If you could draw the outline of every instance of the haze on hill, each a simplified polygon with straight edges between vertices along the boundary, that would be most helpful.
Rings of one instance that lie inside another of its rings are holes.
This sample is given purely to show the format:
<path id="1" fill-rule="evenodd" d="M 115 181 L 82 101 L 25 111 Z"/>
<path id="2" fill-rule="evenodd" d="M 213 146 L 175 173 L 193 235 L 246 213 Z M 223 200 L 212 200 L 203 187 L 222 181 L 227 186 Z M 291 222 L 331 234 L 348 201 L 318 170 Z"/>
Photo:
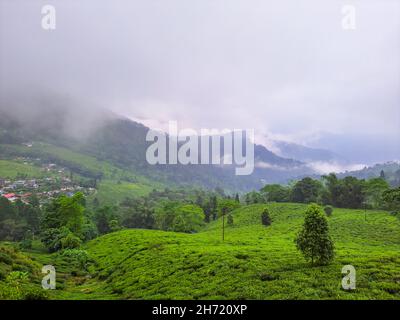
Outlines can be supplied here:
<path id="1" fill-rule="evenodd" d="M 72 100 L 79 108 L 78 117 L 84 116 L 88 109 L 107 109 L 142 122 L 151 127 L 163 127 L 170 120 L 178 120 L 182 127 L 204 128 L 255 128 L 259 143 L 269 147 L 271 140 L 282 140 L 337 153 L 352 163 L 371 164 L 400 158 L 400 147 L 397 140 L 400 133 L 399 87 L 400 49 L 399 3 L 395 1 L 364 1 L 356 4 L 357 25 L 355 30 L 346 31 L 341 28 L 343 2 L 307 0 L 297 4 L 290 1 L 253 1 L 250 6 L 246 1 L 203 1 L 195 3 L 174 0 L 161 2 L 127 1 L 110 2 L 89 0 L 79 5 L 57 0 L 53 1 L 57 14 L 57 29 L 47 33 L 40 26 L 42 1 L 1 1 L 0 8 L 0 104 L 7 109 L 9 101 L 16 97 L 25 99 L 28 108 L 40 108 L 32 101 L 31 96 L 39 97 L 52 107 L 61 101 L 54 96 Z M 71 117 L 66 128 L 73 132 L 80 130 Z M 90 126 L 96 121 L 92 113 Z"/>

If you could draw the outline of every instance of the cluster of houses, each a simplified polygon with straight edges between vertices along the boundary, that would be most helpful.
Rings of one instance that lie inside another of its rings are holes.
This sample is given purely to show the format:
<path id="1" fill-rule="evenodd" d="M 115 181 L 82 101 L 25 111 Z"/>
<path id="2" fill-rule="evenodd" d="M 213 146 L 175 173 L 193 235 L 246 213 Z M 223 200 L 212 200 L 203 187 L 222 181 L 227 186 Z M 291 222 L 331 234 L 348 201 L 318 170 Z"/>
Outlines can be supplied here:
<path id="1" fill-rule="evenodd" d="M 14 179 L 6 178 L 0 176 L 0 197 L 4 197 L 13 202 L 20 200 L 25 203 L 29 203 L 32 195 L 35 194 L 39 200 L 40 203 L 45 203 L 49 200 L 63 194 L 70 196 L 80 191 L 86 194 L 94 193 L 95 189 L 83 187 L 72 181 L 72 176 L 67 168 L 61 167 L 53 163 L 44 163 L 40 158 L 18 157 L 12 160 L 21 163 L 34 165 L 40 167 L 47 177 L 32 179 L 34 178 L 24 178 L 23 174 L 19 175 L 19 178 Z"/>
<path id="2" fill-rule="evenodd" d="M 39 185 L 36 179 L 30 180 L 18 180 L 14 181 L 0 178 L 0 195 L 8 199 L 9 201 L 14 202 L 19 199 L 27 204 L 29 197 L 33 194 L 30 192 L 24 192 L 30 188 L 32 191 L 39 188 Z"/>
<path id="3" fill-rule="evenodd" d="M 29 203 L 32 194 L 35 194 L 41 203 L 44 203 L 51 199 L 63 194 L 70 196 L 80 191 L 86 193 L 94 192 L 94 188 L 85 188 L 75 184 L 67 177 L 62 177 L 57 179 L 50 177 L 41 179 L 13 180 L 0 178 L 0 196 L 7 198 L 9 201 L 13 202 L 20 200 L 25 203 Z"/>
<path id="4" fill-rule="evenodd" d="M 16 202 L 14 201 L 20 200 L 25 203 L 29 203 L 29 196 L 30 198 L 32 194 L 30 193 L 19 194 L 13 193 L 8 193 L 1 195 L 6 198 L 11 202 Z"/>
<path id="5" fill-rule="evenodd" d="M 39 187 L 38 181 L 36 179 L 28 180 L 18 180 L 14 181 L 12 180 L 8 180 L 0 178 L 0 190 L 4 190 L 5 191 L 10 190 L 14 190 L 23 188 L 26 189 L 38 189 Z"/>

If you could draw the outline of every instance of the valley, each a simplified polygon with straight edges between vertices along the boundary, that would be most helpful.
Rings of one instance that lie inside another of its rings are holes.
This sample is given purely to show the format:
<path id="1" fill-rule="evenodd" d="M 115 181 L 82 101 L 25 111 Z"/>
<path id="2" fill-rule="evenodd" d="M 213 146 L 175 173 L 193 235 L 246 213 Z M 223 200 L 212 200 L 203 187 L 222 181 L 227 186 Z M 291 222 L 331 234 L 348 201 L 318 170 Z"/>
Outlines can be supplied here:
<path id="1" fill-rule="evenodd" d="M 21 126 L 4 127 L 0 136 L 0 180 L 1 184 L 0 213 L 0 284 L 4 299 L 247 299 L 400 299 L 400 228 L 398 192 L 400 165 L 395 162 L 379 165 L 355 173 L 322 176 L 310 171 L 305 164 L 297 160 L 281 158 L 262 146 L 255 145 L 256 166 L 253 175 L 236 177 L 232 167 L 193 165 L 149 165 L 144 159 L 147 146 L 143 141 L 148 128 L 126 119 L 110 119 L 82 141 L 51 131 L 49 135 L 40 129 L 32 132 Z M 296 246 L 295 240 L 305 220 L 305 213 L 310 203 L 318 203 L 327 222 L 334 247 L 334 258 L 326 264 L 310 265 Z M 53 265 L 57 273 L 57 290 L 41 290 L 42 265 Z M 341 287 L 343 265 L 355 266 L 358 289 L 347 291 Z M 267 207 L 270 215 L 265 226 L 261 215 Z"/>
<path id="2" fill-rule="evenodd" d="M 350 315 L 344 308 L 325 304 L 320 300 L 340 300 L 358 314 L 358 310 L 343 300 L 385 300 L 385 306 L 369 305 L 383 314 L 388 303 L 398 309 L 400 298 L 400 77 L 400 1 L 356 1 L 346 4 L 339 0 L 275 1 L 125 1 L 76 1 L 0 0 L 0 304 L 5 300 L 53 300 L 49 303 L 32 303 L 42 315 L 55 300 L 74 301 L 66 310 L 77 316 L 79 300 L 92 301 L 89 312 L 102 311 L 95 300 L 114 300 L 104 308 L 115 313 L 124 304 L 132 318 L 143 312 L 151 317 L 208 318 L 222 314 L 252 319 L 256 313 L 269 316 L 275 304 L 280 315 L 294 306 L 305 307 L 307 318 L 314 314 L 322 317 L 307 300 L 317 300 L 327 314 Z M 11 301 L 12 312 L 19 311 Z M 367 302 L 360 305 L 366 311 Z"/>

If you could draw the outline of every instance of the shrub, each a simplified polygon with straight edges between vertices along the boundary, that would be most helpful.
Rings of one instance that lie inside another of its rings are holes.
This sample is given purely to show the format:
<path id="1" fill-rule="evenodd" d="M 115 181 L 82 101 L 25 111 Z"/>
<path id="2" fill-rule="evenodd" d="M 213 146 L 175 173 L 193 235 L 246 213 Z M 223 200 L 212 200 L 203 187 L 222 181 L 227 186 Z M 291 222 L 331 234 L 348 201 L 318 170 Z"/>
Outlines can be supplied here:
<path id="1" fill-rule="evenodd" d="M 13 271 L 14 272 L 10 272 L 6 278 L 6 282 L 12 284 L 18 284 L 24 282 L 26 282 L 28 279 L 28 274 L 27 272 Z"/>
<path id="2" fill-rule="evenodd" d="M 97 227 L 93 222 L 89 221 L 87 223 L 83 224 L 82 229 L 82 234 L 85 241 L 88 241 L 94 239 L 98 236 L 98 232 Z"/>
<path id="3" fill-rule="evenodd" d="M 81 240 L 75 235 L 66 227 L 59 228 L 52 228 L 45 231 L 42 235 L 42 241 L 47 248 L 50 252 L 54 252 L 58 251 L 62 249 L 74 248 L 78 248 L 81 244 Z"/>
<path id="4" fill-rule="evenodd" d="M 50 252 L 54 252 L 58 251 L 62 249 L 61 239 L 65 237 L 71 232 L 68 228 L 64 227 L 60 227 L 62 228 L 50 228 L 44 231 L 42 234 L 41 240 L 45 246 L 49 251 Z"/>
<path id="5" fill-rule="evenodd" d="M 331 216 L 333 211 L 333 210 L 332 206 L 328 206 L 330 205 L 324 207 L 324 211 L 327 216 Z"/>
<path id="6" fill-rule="evenodd" d="M 48 300 L 49 298 L 48 294 L 45 290 L 41 289 L 28 287 L 22 291 L 22 298 L 25 300 Z"/>
<path id="7" fill-rule="evenodd" d="M 21 295 L 17 290 L 16 288 L 2 282 L 0 282 L 0 299 L 3 300 L 16 300 L 21 299 Z"/>
<path id="8" fill-rule="evenodd" d="M 79 238 L 72 233 L 69 233 L 67 236 L 60 239 L 62 249 L 72 249 L 79 248 L 81 244 L 81 242 L 80 238 Z"/>
<path id="9" fill-rule="evenodd" d="M 272 221 L 270 217 L 268 208 L 265 208 L 262 213 L 261 216 L 261 221 L 263 225 L 267 226 L 271 225 Z"/>
<path id="10" fill-rule="evenodd" d="M 233 225 L 234 223 L 233 216 L 230 214 L 228 214 L 227 219 L 227 224 L 229 225 Z"/>
<path id="11" fill-rule="evenodd" d="M 114 219 L 109 222 L 109 226 L 112 233 L 113 232 L 120 231 L 122 229 L 118 220 Z"/>
<path id="12" fill-rule="evenodd" d="M 87 251 L 79 249 L 66 249 L 61 252 L 61 254 L 62 256 L 71 258 L 72 259 L 77 263 L 79 267 L 85 269 L 86 271 L 90 259 L 88 254 Z"/>
<path id="13" fill-rule="evenodd" d="M 29 280 L 28 273 L 26 272 L 12 271 L 14 272 L 9 273 L 5 279 L 4 282 L 0 282 L 0 299 L 15 300 L 41 300 L 48 299 L 47 293 L 43 290 L 33 286 L 29 284 Z"/>
<path id="14" fill-rule="evenodd" d="M 302 252 L 306 260 L 310 260 L 312 265 L 315 263 L 322 265 L 328 264 L 334 258 L 334 246 L 329 234 L 328 222 L 320 207 L 318 205 L 312 204 L 307 209 L 305 213 L 305 219 L 302 230 L 300 231 L 295 240 L 297 248 Z"/>
<path id="15" fill-rule="evenodd" d="M 7 254 L 2 252 L 0 252 L 0 262 L 2 262 L 8 265 L 11 265 L 13 261 L 11 257 Z"/>
<path id="16" fill-rule="evenodd" d="M 31 271 L 31 267 L 30 267 L 26 265 L 17 263 L 13 263 L 12 266 L 12 270 L 14 271 L 25 272 L 27 273 Z"/>
<path id="17" fill-rule="evenodd" d="M 26 239 L 22 240 L 19 244 L 19 247 L 22 249 L 31 249 L 32 247 L 32 240 L 28 239 Z"/>

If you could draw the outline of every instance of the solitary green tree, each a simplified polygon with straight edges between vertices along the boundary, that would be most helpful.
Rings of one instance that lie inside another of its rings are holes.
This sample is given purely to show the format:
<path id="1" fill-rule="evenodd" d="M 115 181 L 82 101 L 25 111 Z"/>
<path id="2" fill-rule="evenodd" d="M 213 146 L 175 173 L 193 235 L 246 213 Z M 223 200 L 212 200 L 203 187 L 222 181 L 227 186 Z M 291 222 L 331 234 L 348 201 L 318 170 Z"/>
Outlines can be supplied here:
<path id="1" fill-rule="evenodd" d="M 225 216 L 229 214 L 236 209 L 240 207 L 240 203 L 239 203 L 232 199 L 224 199 L 218 202 L 218 208 L 219 214 L 222 218 L 222 239 L 224 242 L 225 234 Z"/>
<path id="2" fill-rule="evenodd" d="M 218 207 L 217 201 L 217 197 L 214 195 L 210 197 L 210 202 L 209 200 L 210 205 L 209 205 L 211 216 L 212 214 L 212 219 L 215 220 L 217 219 L 217 205 Z"/>
<path id="3" fill-rule="evenodd" d="M 262 213 L 261 216 L 261 221 L 263 225 L 267 226 L 271 225 L 271 221 L 272 222 L 270 217 L 268 208 L 265 208 Z"/>
<path id="4" fill-rule="evenodd" d="M 224 242 L 225 234 L 225 216 L 227 213 L 227 207 L 222 207 L 221 213 L 222 219 L 222 239 Z"/>
<path id="5" fill-rule="evenodd" d="M 307 261 L 311 261 L 311 264 L 325 265 L 332 261 L 334 254 L 334 245 L 329 233 L 328 222 L 320 207 L 316 204 L 312 204 L 307 209 L 305 213 L 305 219 L 302 230 L 300 231 L 295 240 L 297 247 L 303 254 Z"/>

